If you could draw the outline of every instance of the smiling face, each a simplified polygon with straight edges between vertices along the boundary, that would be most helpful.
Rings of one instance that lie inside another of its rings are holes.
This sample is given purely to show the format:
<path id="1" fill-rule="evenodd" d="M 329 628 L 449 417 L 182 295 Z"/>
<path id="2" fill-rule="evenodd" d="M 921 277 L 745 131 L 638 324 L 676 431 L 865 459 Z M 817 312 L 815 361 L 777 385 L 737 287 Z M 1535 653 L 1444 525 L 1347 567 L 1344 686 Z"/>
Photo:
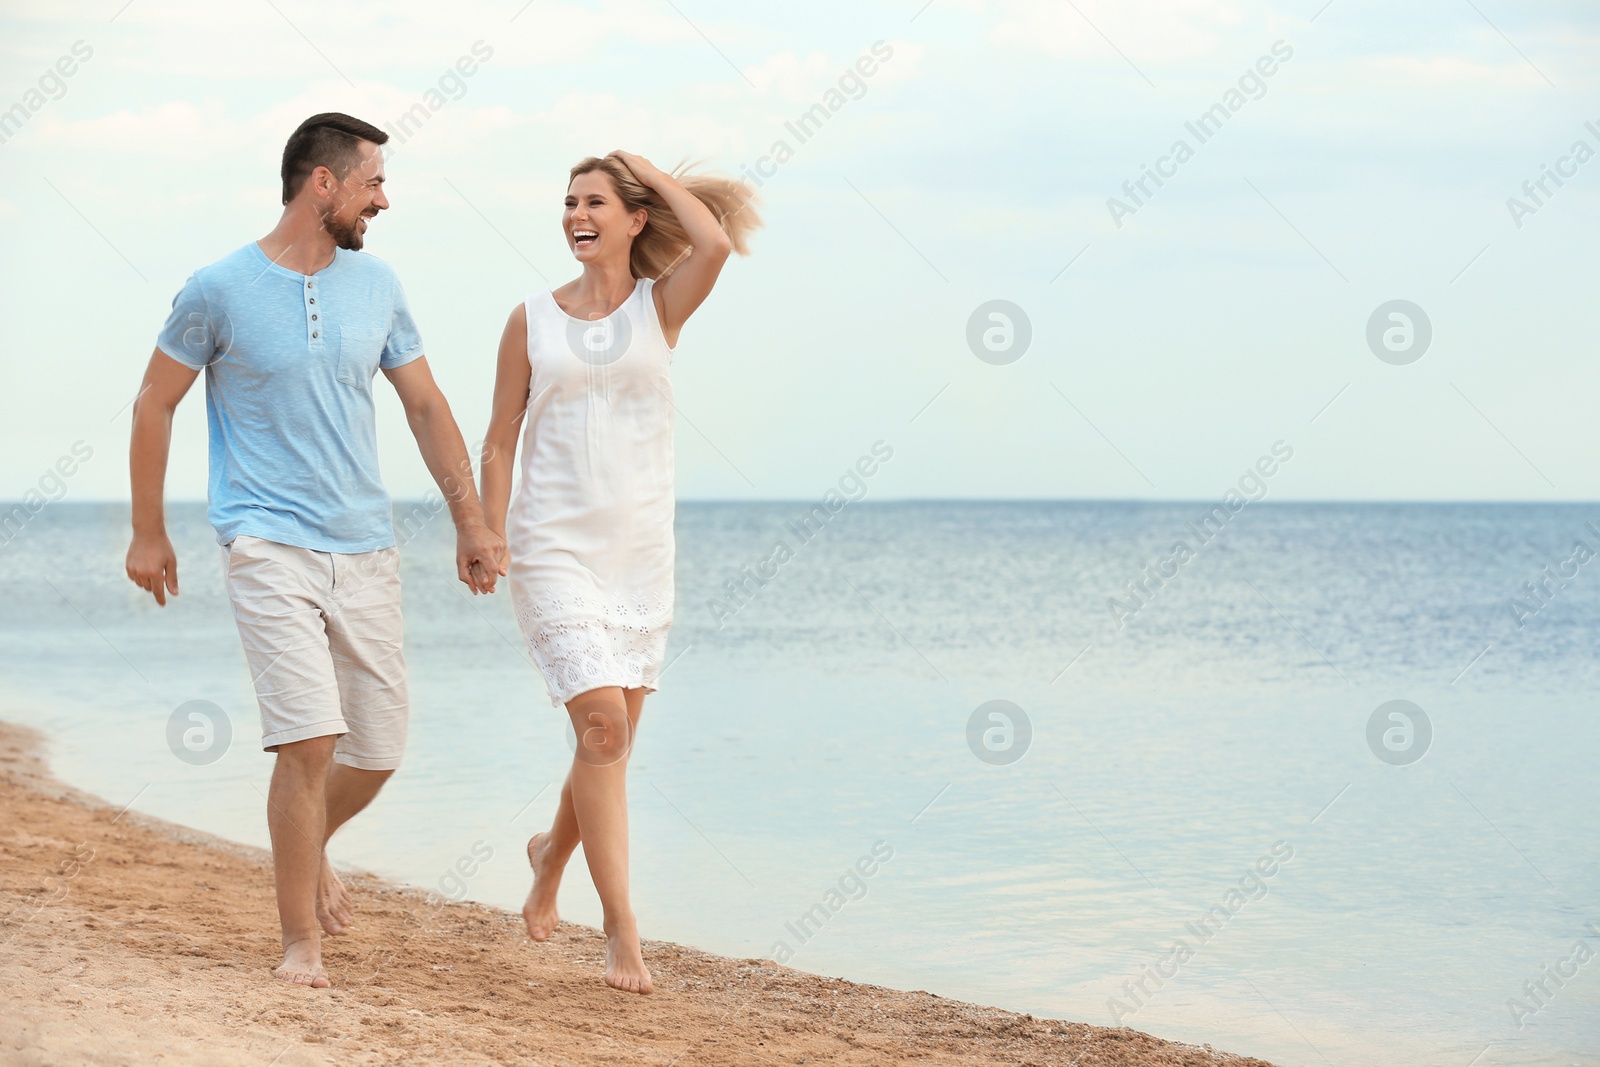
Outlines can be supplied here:
<path id="1" fill-rule="evenodd" d="M 584 263 L 609 260 L 626 262 L 630 253 L 632 240 L 644 227 L 647 216 L 645 209 L 629 212 L 609 176 L 602 171 L 596 170 L 579 174 L 569 186 L 562 218 L 564 234 L 575 258 Z"/>
<path id="2" fill-rule="evenodd" d="M 338 246 L 351 251 L 361 250 L 369 220 L 390 206 L 382 188 L 385 179 L 382 148 L 374 143 L 364 141 L 360 143 L 361 158 L 341 180 L 330 172 L 313 174 L 313 180 L 324 183 L 319 187 L 322 224 Z"/>

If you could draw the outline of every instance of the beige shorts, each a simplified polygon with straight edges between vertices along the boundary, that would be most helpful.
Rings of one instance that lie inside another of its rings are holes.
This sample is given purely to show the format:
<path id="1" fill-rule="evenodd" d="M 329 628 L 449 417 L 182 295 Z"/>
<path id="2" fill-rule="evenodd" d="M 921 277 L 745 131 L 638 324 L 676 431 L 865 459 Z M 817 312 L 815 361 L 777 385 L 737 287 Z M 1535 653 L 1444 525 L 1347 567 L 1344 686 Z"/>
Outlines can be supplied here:
<path id="1" fill-rule="evenodd" d="M 222 548 L 226 585 L 260 707 L 264 750 L 274 751 L 282 744 L 337 734 L 334 761 L 363 770 L 391 770 L 399 767 L 407 736 L 408 700 L 400 604 L 399 555 L 395 547 L 354 554 L 320 552 L 243 535 Z"/>

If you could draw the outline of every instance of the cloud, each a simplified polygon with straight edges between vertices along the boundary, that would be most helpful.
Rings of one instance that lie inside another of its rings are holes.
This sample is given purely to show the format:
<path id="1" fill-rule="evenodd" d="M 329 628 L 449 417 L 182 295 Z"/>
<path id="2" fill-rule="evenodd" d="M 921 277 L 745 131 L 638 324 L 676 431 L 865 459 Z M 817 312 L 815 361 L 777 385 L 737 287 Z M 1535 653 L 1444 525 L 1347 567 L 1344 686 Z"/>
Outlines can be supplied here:
<path id="1" fill-rule="evenodd" d="M 39 148 L 96 151 L 123 156 L 135 154 L 154 154 L 179 160 L 194 161 L 210 157 L 221 147 L 236 147 L 243 143 L 240 123 L 227 119 L 224 103 L 213 98 L 199 104 L 179 100 L 82 119 L 65 119 L 49 113 L 39 118 L 36 133 Z"/>
<path id="2" fill-rule="evenodd" d="M 750 82 L 721 79 L 688 89 L 691 96 L 721 101 L 780 100 L 789 104 L 810 104 L 828 89 L 835 86 L 840 75 L 852 67 L 864 56 L 873 57 L 872 47 L 879 42 L 866 43 L 856 52 L 836 57 L 818 49 L 802 57 L 792 50 L 778 51 L 756 65 L 744 68 L 743 73 Z M 892 59 L 881 63 L 869 82 L 875 86 L 906 81 L 918 75 L 925 48 L 914 41 L 896 39 L 883 42 L 893 49 Z"/>
<path id="3" fill-rule="evenodd" d="M 903 83 L 923 76 L 922 61 L 926 53 L 925 47 L 919 43 L 907 40 L 894 39 L 886 42 L 893 50 L 892 59 L 882 62 L 870 80 L 872 87 Z"/>
<path id="4" fill-rule="evenodd" d="M 824 51 L 814 51 L 801 58 L 795 52 L 787 50 L 773 55 L 758 65 L 745 68 L 743 73 L 753 85 L 757 94 L 772 95 L 791 102 L 807 101 L 816 95 L 818 84 L 827 80 L 841 64 L 831 61 Z M 748 94 L 749 86 L 727 86 L 728 95 L 740 95 L 741 88 Z"/>
<path id="5" fill-rule="evenodd" d="M 1374 82 L 1396 83 L 1419 86 L 1476 85 L 1494 89 L 1539 87 L 1545 85 L 1538 72 L 1514 56 L 1507 62 L 1495 63 L 1481 62 L 1457 56 L 1392 55 L 1370 59 L 1363 64 Z"/>
<path id="6" fill-rule="evenodd" d="M 467 87 L 459 98 L 435 97 L 447 101 L 436 111 L 430 111 L 418 89 L 382 82 L 359 83 L 355 90 L 337 79 L 308 85 L 302 91 L 244 115 L 234 114 L 221 99 L 172 100 L 85 118 L 66 118 L 46 113 L 37 119 L 36 135 L 40 149 L 110 152 L 120 156 L 152 156 L 194 161 L 232 154 L 267 160 L 275 166 L 287 135 L 306 117 L 319 111 L 345 109 L 382 127 L 392 124 L 420 103 L 428 116 L 403 147 L 428 154 L 457 149 L 530 121 L 504 104 L 476 107 L 469 103 L 474 86 L 470 77 L 459 82 Z"/>
<path id="7" fill-rule="evenodd" d="M 1079 0 L 1075 5 L 1053 0 L 1000 0 L 998 17 L 988 36 L 993 44 L 1064 58 L 1120 61 L 1113 46 L 1135 63 L 1167 61 L 1212 53 L 1222 39 L 1220 28 L 1239 24 L 1244 16 L 1235 0 L 1158 0 L 1137 4 L 1116 3 L 1111 0 Z"/>
<path id="8" fill-rule="evenodd" d="M 110 25 L 83 31 L 72 21 L 49 17 L 55 6 L 35 3 L 21 15 L 41 26 L 55 20 L 59 32 L 84 37 L 109 48 L 108 66 L 145 75 L 201 78 L 209 82 L 242 79 L 333 76 L 355 82 L 442 71 L 480 39 L 495 49 L 498 66 L 547 69 L 554 64 L 586 65 L 610 44 L 629 42 L 708 49 L 700 31 L 727 48 L 748 42 L 752 33 L 741 24 L 692 23 L 668 6 L 639 0 L 606 0 L 598 5 L 539 2 L 489 13 L 473 5 L 423 4 L 405 6 L 361 0 L 330 4 L 307 0 L 274 0 L 273 4 L 214 4 L 198 7 L 176 0 L 136 0 Z"/>
<path id="9" fill-rule="evenodd" d="M 390 140 L 388 158 L 392 159 L 401 154 L 409 155 L 415 150 L 417 159 L 458 165 L 468 152 L 484 147 L 485 143 L 530 125 L 532 121 L 528 116 L 504 105 L 477 107 L 452 103 L 421 129 L 414 132 L 403 142 L 396 136 Z M 391 120 L 384 118 L 381 124 L 386 124 Z"/>
<path id="10" fill-rule="evenodd" d="M 535 113 L 534 120 L 550 129 L 578 152 L 600 155 L 617 148 L 633 150 L 630 146 L 660 146 L 695 156 L 743 152 L 746 146 L 742 128 L 707 113 L 681 109 L 659 110 L 640 106 L 638 99 L 624 99 L 613 93 L 568 92 L 550 106 Z M 598 130 L 614 143 L 597 143 L 595 139 Z M 652 159 L 659 166 L 671 166 L 676 160 Z"/>

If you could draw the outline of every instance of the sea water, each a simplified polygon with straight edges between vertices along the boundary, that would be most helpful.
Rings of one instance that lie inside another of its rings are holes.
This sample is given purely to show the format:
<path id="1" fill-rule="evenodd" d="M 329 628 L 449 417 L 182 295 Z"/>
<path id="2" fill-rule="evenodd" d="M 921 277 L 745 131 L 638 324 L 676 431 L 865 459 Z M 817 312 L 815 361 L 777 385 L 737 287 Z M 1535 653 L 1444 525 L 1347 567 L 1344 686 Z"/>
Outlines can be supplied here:
<path id="1" fill-rule="evenodd" d="M 659 692 L 648 698 L 630 769 L 633 894 L 644 934 L 739 957 L 770 957 L 806 970 L 1200 1043 L 1289 1064 L 1549 1065 L 1596 1063 L 1600 1025 L 1600 724 L 1600 559 L 1600 506 L 1253 503 L 1234 514 L 1202 503 L 853 502 L 833 513 L 800 503 L 680 503 L 676 615 Z M 44 729 L 57 775 L 120 806 L 265 847 L 264 791 L 271 770 L 203 506 L 170 508 L 183 593 L 162 610 L 124 577 L 127 506 L 61 503 L 30 516 L 0 548 L 0 716 Z M 408 760 L 374 805 L 334 839 L 333 859 L 458 898 L 518 909 L 529 883 L 523 843 L 549 822 L 571 754 L 565 721 L 528 658 L 504 592 L 474 599 L 456 580 L 448 515 L 427 505 L 399 504 L 412 710 Z M 598 926 L 600 911 L 579 852 L 561 889 L 564 917 Z"/>

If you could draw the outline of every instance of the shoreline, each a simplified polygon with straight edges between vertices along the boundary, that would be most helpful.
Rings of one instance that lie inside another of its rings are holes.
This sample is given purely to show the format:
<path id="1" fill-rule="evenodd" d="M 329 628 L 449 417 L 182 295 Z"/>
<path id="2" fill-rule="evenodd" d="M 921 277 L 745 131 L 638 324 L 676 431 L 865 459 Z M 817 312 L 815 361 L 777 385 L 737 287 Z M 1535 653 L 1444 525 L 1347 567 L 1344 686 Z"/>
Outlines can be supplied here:
<path id="1" fill-rule="evenodd" d="M 1269 1063 L 1119 1029 L 1068 1022 L 811 974 L 761 959 L 732 959 L 658 940 L 644 942 L 657 990 L 647 998 L 616 992 L 601 982 L 604 942 L 599 930 L 564 921 L 551 941 L 532 943 L 515 913 L 395 884 L 371 874 L 342 872 L 358 908 L 351 931 L 323 942 L 333 990 L 310 990 L 271 979 L 279 948 L 268 853 L 116 807 L 54 779 L 42 758 L 44 737 L 31 728 L 0 723 L 0 988 L 9 1007 L 0 1028 L 0 1061 L 26 1064 L 257 1063 L 277 1065 L 570 1063 L 579 1064 L 887 1063 L 1077 1065 L 1087 1067 L 1271 1067 Z"/>

